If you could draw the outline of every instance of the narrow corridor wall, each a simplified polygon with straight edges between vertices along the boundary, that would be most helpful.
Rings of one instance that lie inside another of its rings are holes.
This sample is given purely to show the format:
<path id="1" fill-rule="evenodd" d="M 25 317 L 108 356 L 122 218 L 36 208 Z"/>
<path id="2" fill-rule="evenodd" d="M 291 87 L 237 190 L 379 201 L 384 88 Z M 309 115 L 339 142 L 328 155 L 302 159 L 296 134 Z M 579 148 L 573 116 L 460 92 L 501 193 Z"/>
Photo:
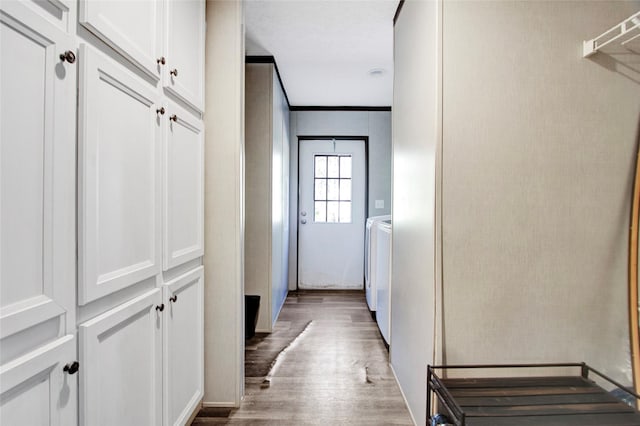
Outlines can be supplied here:
<path id="1" fill-rule="evenodd" d="M 629 69 L 631 57 L 599 53 L 591 59 L 582 59 L 582 40 L 593 38 L 638 10 L 640 3 L 599 1 L 536 1 L 522 2 L 462 1 L 444 3 L 443 196 L 444 357 L 448 364 L 582 361 L 628 384 L 627 266 L 629 211 L 640 118 L 640 72 Z"/>
<path id="2" fill-rule="evenodd" d="M 206 7 L 207 31 L 206 35 L 205 110 L 204 116 L 206 137 L 205 156 L 206 167 L 205 186 L 205 384 L 204 406 L 239 406 L 243 395 L 244 381 L 244 301 L 243 297 L 244 213 L 244 17 L 243 2 L 237 1 L 208 0 Z"/>

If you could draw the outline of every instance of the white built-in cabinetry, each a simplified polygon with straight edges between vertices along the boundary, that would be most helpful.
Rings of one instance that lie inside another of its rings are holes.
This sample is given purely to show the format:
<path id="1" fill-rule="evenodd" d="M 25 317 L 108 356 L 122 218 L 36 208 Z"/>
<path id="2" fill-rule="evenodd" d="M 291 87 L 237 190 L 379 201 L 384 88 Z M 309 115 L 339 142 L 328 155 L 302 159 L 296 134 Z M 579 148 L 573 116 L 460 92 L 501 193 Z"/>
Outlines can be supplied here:
<path id="1" fill-rule="evenodd" d="M 123 2 L 76 0 L 6 0 L 0 6 L 0 111 L 0 425 L 184 425 L 200 404 L 203 393 L 203 319 L 204 137 L 202 121 L 204 94 L 204 0 Z"/>

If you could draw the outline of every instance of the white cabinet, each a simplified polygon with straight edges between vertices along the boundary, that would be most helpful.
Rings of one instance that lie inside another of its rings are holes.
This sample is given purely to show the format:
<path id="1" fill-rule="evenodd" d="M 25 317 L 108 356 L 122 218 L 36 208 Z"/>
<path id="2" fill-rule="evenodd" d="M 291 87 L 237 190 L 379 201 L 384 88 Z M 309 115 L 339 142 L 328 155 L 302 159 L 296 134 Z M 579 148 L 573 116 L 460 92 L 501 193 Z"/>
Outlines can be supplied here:
<path id="1" fill-rule="evenodd" d="M 161 424 L 162 414 L 162 314 L 166 309 L 162 304 L 161 289 L 154 289 L 79 326 L 79 358 L 81 367 L 80 382 L 80 424 L 96 426 L 101 425 L 143 425 L 156 426 Z"/>
<path id="2" fill-rule="evenodd" d="M 203 394 L 203 273 L 197 259 L 203 255 L 204 195 L 204 135 L 202 122 L 204 54 L 204 0 L 113 1 L 91 0 L 5 0 L 0 2 L 0 218 L 0 425 L 183 425 L 198 407 Z M 77 359 L 80 367 L 77 375 L 62 370 Z M 163 285 L 163 277 L 178 277 Z"/>
<path id="3" fill-rule="evenodd" d="M 204 251 L 203 237 L 204 217 L 204 139 L 202 122 L 172 102 L 169 102 L 165 116 L 164 171 L 163 211 L 164 229 L 164 271 L 203 255 Z"/>
<path id="4" fill-rule="evenodd" d="M 75 215 L 75 152 L 74 129 L 75 125 L 74 90 L 76 79 L 76 64 L 61 61 L 60 55 L 67 51 L 75 57 L 73 40 L 57 28 L 16 1 L 2 2 L 0 18 L 0 45 L 4 60 L 0 60 L 0 238 L 0 339 L 56 317 L 63 317 L 70 309 L 73 313 L 75 301 L 74 281 Z"/>
<path id="5" fill-rule="evenodd" d="M 161 63 L 157 62 L 161 55 L 161 33 L 162 2 L 156 1 L 109 1 L 81 0 L 79 4 L 79 23 L 125 57 L 141 70 L 158 82 L 160 78 Z"/>
<path id="6" fill-rule="evenodd" d="M 19 425 L 41 425 L 62 426 L 77 424 L 77 375 L 72 375 L 64 371 L 64 365 L 74 359 L 76 342 L 73 336 L 68 335 L 12 361 L 0 367 L 0 424 L 8 426 Z"/>
<path id="7" fill-rule="evenodd" d="M 163 85 L 168 92 L 198 111 L 202 112 L 204 104 L 204 73 L 205 1 L 198 0 L 133 1 L 135 2 L 80 0 L 78 22 L 154 80 L 158 81 L 162 73 Z"/>
<path id="8" fill-rule="evenodd" d="M 79 303 L 84 304 L 157 274 L 160 270 L 160 241 L 161 169 L 160 116 L 156 111 L 160 108 L 158 94 L 148 84 L 114 61 L 91 47 L 83 44 L 80 49 L 81 65 L 79 91 L 79 129 L 78 133 L 79 165 Z"/>
<path id="9" fill-rule="evenodd" d="M 204 353 L 203 280 L 203 267 L 194 270 L 168 283 L 164 287 L 165 295 L 164 299 L 166 308 L 163 313 L 164 329 L 164 425 L 184 425 L 198 405 L 203 395 L 204 379 Z"/>
<path id="10" fill-rule="evenodd" d="M 169 0 L 165 3 L 166 11 L 165 49 L 166 64 L 163 71 L 163 85 L 168 92 L 177 97 L 199 111 L 203 111 L 204 103 L 204 74 L 205 2 L 201 0 Z"/>

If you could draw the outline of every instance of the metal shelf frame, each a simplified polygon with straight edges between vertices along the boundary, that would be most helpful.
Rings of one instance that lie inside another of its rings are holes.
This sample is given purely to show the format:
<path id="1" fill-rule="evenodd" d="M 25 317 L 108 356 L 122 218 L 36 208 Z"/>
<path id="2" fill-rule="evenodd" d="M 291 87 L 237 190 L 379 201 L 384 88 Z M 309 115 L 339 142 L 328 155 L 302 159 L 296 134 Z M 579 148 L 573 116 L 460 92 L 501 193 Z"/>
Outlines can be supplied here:
<path id="1" fill-rule="evenodd" d="M 624 46 L 634 40 L 640 37 L 640 11 L 639 11 L 603 33 L 594 39 L 583 41 L 583 57 L 590 57 L 604 47 L 620 40 L 620 45 Z"/>

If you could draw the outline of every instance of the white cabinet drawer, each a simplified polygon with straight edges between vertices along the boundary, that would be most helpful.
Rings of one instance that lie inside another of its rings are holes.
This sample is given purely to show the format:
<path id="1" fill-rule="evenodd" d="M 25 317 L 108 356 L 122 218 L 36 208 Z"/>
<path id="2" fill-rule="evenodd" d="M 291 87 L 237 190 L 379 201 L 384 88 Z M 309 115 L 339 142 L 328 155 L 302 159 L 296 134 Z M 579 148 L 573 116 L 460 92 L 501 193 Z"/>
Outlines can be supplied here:
<path id="1" fill-rule="evenodd" d="M 162 304 L 161 289 L 154 289 L 79 326 L 79 360 L 82 367 L 80 379 L 80 424 L 96 426 L 103 425 L 143 425 L 156 426 L 162 423 L 162 336 L 161 325 L 163 312 L 158 309 Z"/>
<path id="2" fill-rule="evenodd" d="M 163 244 L 164 258 L 163 269 L 166 270 L 203 255 L 204 251 L 203 234 L 204 222 L 204 135 L 202 122 L 171 101 L 162 120 L 165 120 L 164 137 L 164 176 L 163 205 L 164 235 Z"/>
<path id="3" fill-rule="evenodd" d="M 161 162 L 160 117 L 155 111 L 160 108 L 156 91 L 145 82 L 111 59 L 85 44 L 80 47 L 79 140 L 79 304 L 84 304 L 141 281 L 158 273 L 161 268 Z"/>

